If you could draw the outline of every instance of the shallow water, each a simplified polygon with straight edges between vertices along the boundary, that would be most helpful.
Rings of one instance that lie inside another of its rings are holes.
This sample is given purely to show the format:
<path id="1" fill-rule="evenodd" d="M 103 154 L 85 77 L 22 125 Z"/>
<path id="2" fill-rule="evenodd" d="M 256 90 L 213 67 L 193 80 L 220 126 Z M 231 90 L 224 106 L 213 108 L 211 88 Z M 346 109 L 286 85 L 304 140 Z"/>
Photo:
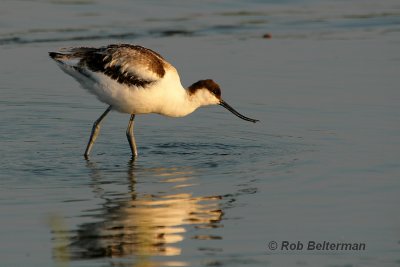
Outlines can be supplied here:
<path id="1" fill-rule="evenodd" d="M 400 217 L 398 210 L 399 194 L 400 102 L 399 83 L 400 5 L 394 1 L 231 1 L 192 3 L 177 1 L 166 3 L 159 1 L 56 1 L 3 1 L 0 13 L 0 91 L 0 144 L 2 155 L 0 162 L 0 252 L 1 266 L 367 266 L 398 266 L 400 261 L 399 233 Z M 221 85 L 224 99 L 244 114 L 262 120 L 258 124 L 245 123 L 219 107 L 202 108 L 186 118 L 174 119 L 151 114 L 137 117 L 135 132 L 141 156 L 134 162 L 129 159 L 129 145 L 124 137 L 129 115 L 113 112 L 107 117 L 89 161 L 82 157 L 93 121 L 107 108 L 63 73 L 48 59 L 47 52 L 62 47 L 80 45 L 104 45 L 112 42 L 134 42 L 155 49 L 178 68 L 184 86 L 203 78 L 213 78 Z M 365 251 L 269 250 L 268 243 L 286 241 L 295 243 L 313 241 L 366 243 Z M 272 39 L 261 38 L 270 32 Z"/>

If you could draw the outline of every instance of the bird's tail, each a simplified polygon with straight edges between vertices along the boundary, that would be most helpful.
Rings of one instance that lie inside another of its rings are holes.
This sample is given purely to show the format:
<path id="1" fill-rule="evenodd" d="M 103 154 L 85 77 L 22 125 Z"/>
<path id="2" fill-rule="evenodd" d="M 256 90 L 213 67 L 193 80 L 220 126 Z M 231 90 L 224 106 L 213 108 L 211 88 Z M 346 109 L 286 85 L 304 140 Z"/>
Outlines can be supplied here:
<path id="1" fill-rule="evenodd" d="M 56 52 L 49 52 L 49 56 L 54 60 L 61 63 L 66 60 L 70 59 L 70 56 L 68 54 L 64 54 Z"/>
<path id="2" fill-rule="evenodd" d="M 88 55 L 88 54 L 95 53 L 100 53 L 107 49 L 106 48 L 106 47 L 95 48 L 91 47 L 72 47 L 68 48 L 62 48 L 57 52 L 49 52 L 49 56 L 54 59 L 56 60 L 58 59 L 62 60 L 76 58 L 81 58 Z"/>

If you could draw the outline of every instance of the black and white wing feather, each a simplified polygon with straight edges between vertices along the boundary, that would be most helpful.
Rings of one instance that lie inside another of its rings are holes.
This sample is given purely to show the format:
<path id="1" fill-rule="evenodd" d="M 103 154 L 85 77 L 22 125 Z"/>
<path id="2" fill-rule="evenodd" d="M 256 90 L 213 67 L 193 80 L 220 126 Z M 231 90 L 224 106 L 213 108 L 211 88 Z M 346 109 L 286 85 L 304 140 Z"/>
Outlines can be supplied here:
<path id="1" fill-rule="evenodd" d="M 116 81 L 121 84 L 138 87 L 144 87 L 164 77 L 168 63 L 157 53 L 151 50 L 138 45 L 122 44 L 116 44 L 98 48 L 84 47 L 71 48 L 62 50 L 61 53 L 55 52 L 49 52 L 50 57 L 62 64 L 65 64 L 73 68 L 81 74 L 87 77 L 96 80 L 96 74 L 101 73 Z"/>

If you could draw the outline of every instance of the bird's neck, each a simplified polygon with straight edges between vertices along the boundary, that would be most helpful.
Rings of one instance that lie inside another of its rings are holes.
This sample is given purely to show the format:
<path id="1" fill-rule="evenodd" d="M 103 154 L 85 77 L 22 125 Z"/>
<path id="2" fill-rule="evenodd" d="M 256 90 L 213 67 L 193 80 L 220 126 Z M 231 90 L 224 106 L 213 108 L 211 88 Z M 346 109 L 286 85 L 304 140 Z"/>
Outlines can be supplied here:
<path id="1" fill-rule="evenodd" d="M 165 99 L 165 104 L 167 105 L 162 105 L 162 109 L 160 113 L 172 117 L 182 117 L 188 115 L 194 111 L 201 106 L 200 102 L 198 100 L 194 95 L 190 94 L 189 90 L 182 87 L 182 89 L 174 91 L 173 95 L 169 94 Z"/>

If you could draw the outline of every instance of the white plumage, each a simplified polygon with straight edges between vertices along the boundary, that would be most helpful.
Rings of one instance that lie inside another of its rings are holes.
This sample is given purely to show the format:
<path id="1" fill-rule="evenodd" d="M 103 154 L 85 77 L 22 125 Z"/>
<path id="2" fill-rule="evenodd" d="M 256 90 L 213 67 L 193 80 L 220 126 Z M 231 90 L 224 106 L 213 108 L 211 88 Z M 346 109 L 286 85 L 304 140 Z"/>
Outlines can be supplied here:
<path id="1" fill-rule="evenodd" d="M 110 110 L 114 109 L 120 112 L 131 114 L 131 118 L 128 125 L 127 136 L 131 147 L 133 158 L 138 155 L 133 133 L 133 125 L 134 119 L 137 114 L 155 113 L 172 117 L 180 117 L 188 115 L 201 106 L 218 104 L 226 108 L 242 119 L 253 122 L 258 121 L 243 116 L 221 99 L 221 91 L 218 85 L 212 80 L 200 80 L 186 89 L 181 84 L 179 75 L 175 68 L 156 52 L 138 45 L 118 44 L 98 48 L 84 47 L 65 49 L 60 52 L 49 52 L 50 57 L 56 61 L 62 70 L 76 79 L 83 87 L 93 94 L 102 102 L 110 106 L 94 124 L 91 136 L 85 152 L 85 158 L 88 156 L 100 129 L 100 123 Z"/>

